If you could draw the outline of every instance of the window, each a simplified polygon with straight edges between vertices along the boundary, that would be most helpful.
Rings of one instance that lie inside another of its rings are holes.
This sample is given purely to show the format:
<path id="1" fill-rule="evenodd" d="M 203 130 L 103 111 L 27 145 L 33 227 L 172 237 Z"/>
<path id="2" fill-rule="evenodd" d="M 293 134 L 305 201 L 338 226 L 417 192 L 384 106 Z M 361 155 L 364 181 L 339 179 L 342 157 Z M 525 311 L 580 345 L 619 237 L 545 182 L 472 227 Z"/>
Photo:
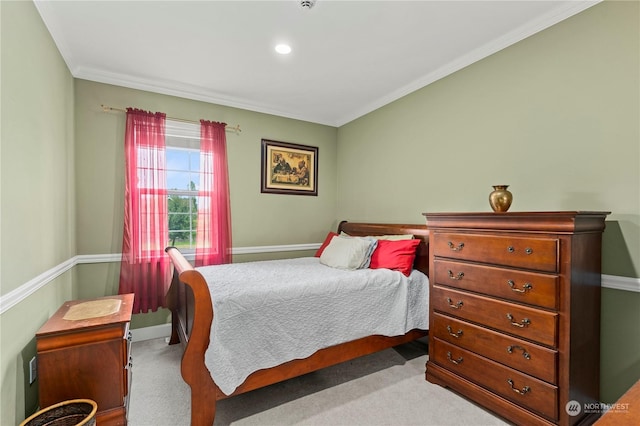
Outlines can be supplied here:
<path id="1" fill-rule="evenodd" d="M 166 125 L 166 171 L 168 202 L 168 245 L 175 246 L 184 251 L 195 249 L 198 212 L 198 192 L 200 181 L 200 132 L 199 125 L 167 120 Z"/>

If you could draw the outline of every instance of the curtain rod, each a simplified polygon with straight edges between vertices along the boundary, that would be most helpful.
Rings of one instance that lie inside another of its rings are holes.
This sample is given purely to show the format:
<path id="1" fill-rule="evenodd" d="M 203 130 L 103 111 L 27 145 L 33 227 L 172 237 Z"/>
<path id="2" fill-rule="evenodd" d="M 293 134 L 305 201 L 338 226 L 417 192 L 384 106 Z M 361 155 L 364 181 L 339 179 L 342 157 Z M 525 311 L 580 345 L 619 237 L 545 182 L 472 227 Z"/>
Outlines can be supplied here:
<path id="1" fill-rule="evenodd" d="M 242 131 L 239 124 L 235 125 L 237 126 L 231 127 L 227 124 L 225 128 L 226 131 L 238 134 Z M 101 105 L 103 112 L 115 111 L 127 113 L 125 109 L 117 108 Z M 182 122 L 196 124 L 200 124 L 200 122 L 191 120 L 171 117 L 166 116 L 166 119 Z"/>

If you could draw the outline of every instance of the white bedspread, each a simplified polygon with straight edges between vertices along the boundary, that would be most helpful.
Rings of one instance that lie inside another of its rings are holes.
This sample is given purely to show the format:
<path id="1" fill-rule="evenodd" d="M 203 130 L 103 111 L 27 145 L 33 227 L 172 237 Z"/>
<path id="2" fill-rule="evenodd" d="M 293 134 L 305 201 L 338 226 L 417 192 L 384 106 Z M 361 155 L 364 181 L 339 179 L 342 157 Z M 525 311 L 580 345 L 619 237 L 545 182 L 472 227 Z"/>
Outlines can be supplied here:
<path id="1" fill-rule="evenodd" d="M 214 312 L 210 346 L 205 355 L 205 362 L 220 390 L 229 396 L 253 372 L 278 365 L 291 360 L 306 358 L 320 349 L 374 334 L 389 336 L 401 335 L 412 329 L 428 329 L 428 277 L 415 269 L 409 278 L 398 272 L 385 269 L 368 269 L 345 271 L 320 264 L 317 257 L 303 258 L 210 266 L 197 268 L 207 280 L 212 296 Z"/>

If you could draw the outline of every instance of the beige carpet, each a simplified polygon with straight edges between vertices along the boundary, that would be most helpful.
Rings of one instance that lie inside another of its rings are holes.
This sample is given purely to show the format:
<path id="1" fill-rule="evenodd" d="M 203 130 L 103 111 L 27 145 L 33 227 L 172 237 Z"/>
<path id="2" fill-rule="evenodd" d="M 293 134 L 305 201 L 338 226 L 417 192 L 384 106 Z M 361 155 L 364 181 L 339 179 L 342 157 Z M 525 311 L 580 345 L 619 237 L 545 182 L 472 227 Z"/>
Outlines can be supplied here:
<path id="1" fill-rule="evenodd" d="M 278 425 L 310 425 L 355 426 L 387 425 L 391 426 L 430 425 L 508 425 L 504 421 L 454 393 L 425 381 L 426 343 L 419 341 L 374 354 L 284 382 L 218 402 L 215 425 Z M 181 353 L 179 345 L 169 347 L 162 338 L 134 343 L 132 348 L 133 364 L 133 377 L 130 401 L 129 426 L 188 426 L 190 417 L 189 388 L 181 379 L 179 365 Z"/>

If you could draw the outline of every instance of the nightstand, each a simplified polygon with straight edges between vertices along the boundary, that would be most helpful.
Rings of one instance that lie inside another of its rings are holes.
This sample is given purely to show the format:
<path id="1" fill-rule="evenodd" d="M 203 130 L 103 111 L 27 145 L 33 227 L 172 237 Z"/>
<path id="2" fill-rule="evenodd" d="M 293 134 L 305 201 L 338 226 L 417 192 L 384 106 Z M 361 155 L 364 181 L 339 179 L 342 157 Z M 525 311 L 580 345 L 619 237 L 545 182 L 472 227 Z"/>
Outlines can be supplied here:
<path id="1" fill-rule="evenodd" d="M 134 294 L 101 297 L 90 300 L 76 300 L 65 302 L 58 310 L 40 329 L 36 334 L 39 383 L 39 407 L 46 407 L 62 401 L 81 398 L 94 400 L 99 406 L 96 418 L 98 425 L 127 425 L 127 409 L 131 377 L 130 337 L 129 326 L 131 319 Z"/>

